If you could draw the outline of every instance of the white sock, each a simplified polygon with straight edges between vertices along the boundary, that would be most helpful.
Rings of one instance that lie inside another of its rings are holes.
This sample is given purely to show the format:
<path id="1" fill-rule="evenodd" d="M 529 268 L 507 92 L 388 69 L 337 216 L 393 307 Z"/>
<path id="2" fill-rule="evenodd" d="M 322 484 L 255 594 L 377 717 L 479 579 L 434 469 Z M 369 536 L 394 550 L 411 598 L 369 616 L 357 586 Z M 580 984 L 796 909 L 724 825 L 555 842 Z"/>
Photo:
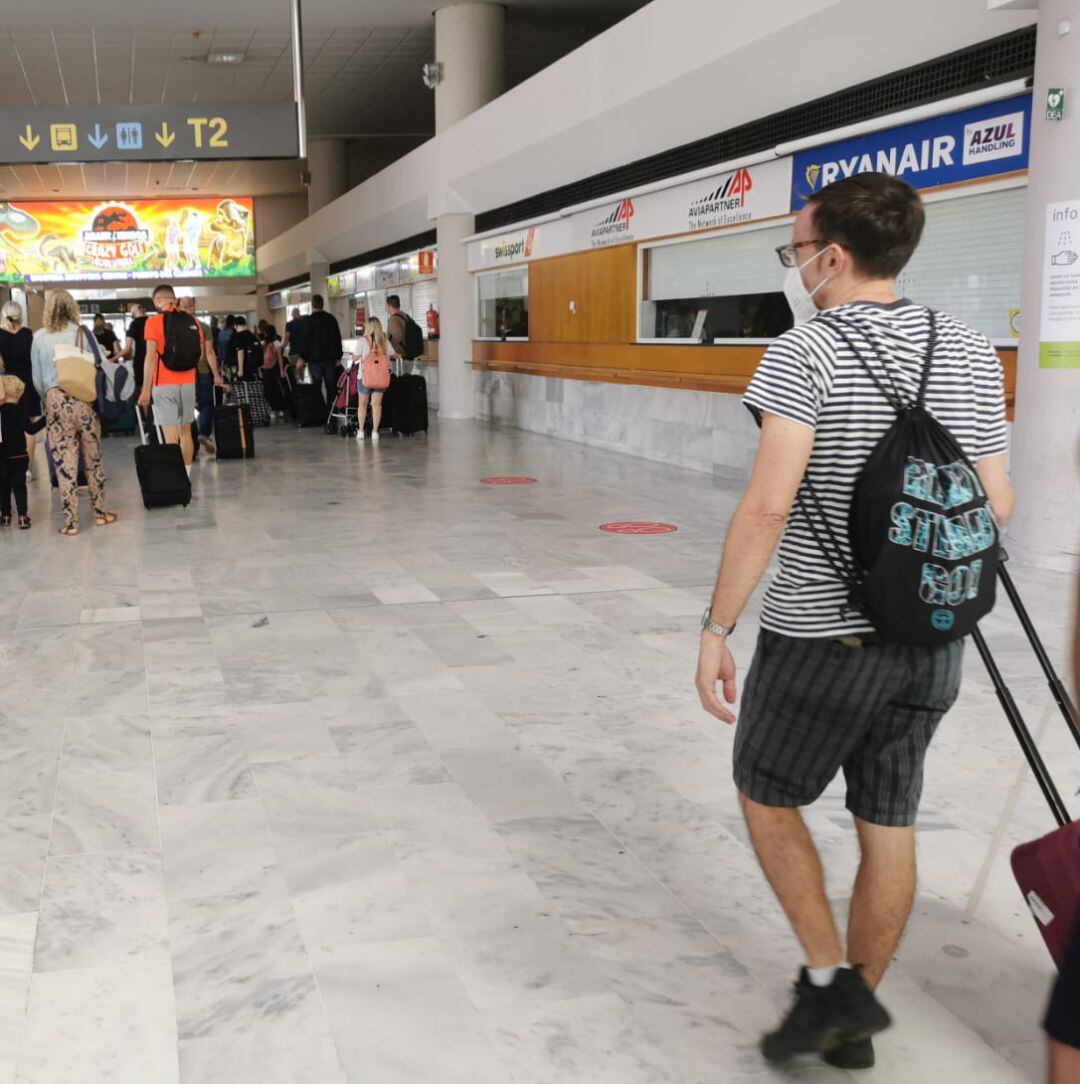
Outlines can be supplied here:
<path id="1" fill-rule="evenodd" d="M 830 985 L 839 969 L 850 969 L 850 964 L 844 962 L 835 966 L 819 968 L 807 968 L 808 977 L 812 985 L 819 987 L 826 987 Z"/>

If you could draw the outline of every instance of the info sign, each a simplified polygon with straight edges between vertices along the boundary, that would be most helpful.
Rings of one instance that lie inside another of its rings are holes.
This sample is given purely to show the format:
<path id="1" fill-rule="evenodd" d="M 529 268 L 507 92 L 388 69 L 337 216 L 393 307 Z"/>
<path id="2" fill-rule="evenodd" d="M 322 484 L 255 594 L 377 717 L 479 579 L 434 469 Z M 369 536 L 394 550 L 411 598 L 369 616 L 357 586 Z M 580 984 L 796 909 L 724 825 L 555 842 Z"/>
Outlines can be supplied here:
<path id="1" fill-rule="evenodd" d="M 1040 368 L 1065 369 L 1080 369 L 1080 199 L 1048 204 L 1046 217 L 1039 357 Z"/>
<path id="2" fill-rule="evenodd" d="M 299 152 L 295 104 L 286 102 L 251 104 L 208 105 L 200 102 L 191 104 L 58 106 L 21 106 L 0 109 L 0 162 L 9 164 L 195 160 L 200 159 L 256 159 L 297 157 Z"/>

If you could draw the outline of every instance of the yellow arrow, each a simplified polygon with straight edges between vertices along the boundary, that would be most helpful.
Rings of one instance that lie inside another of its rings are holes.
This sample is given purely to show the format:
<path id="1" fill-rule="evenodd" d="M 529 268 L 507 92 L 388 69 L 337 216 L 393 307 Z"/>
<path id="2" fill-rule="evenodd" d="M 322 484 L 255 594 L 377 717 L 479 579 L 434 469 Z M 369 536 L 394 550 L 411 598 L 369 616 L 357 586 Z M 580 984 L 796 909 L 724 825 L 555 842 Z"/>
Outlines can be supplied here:
<path id="1" fill-rule="evenodd" d="M 155 138 L 163 148 L 168 148 L 176 138 L 174 133 L 170 132 L 166 122 L 163 122 L 159 133 L 155 133 Z"/>
<path id="2" fill-rule="evenodd" d="M 30 125 L 27 123 L 25 134 L 18 137 L 19 141 L 26 149 L 31 151 L 35 149 L 40 142 L 40 137 L 34 134 Z"/>

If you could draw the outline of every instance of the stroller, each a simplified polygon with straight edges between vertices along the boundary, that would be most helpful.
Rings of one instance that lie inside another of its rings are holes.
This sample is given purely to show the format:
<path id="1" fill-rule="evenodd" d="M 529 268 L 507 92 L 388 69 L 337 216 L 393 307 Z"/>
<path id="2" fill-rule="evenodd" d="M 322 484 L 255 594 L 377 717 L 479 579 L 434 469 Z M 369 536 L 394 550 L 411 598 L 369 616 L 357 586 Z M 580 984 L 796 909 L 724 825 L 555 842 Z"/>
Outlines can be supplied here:
<path id="1" fill-rule="evenodd" d="M 349 359 L 344 370 L 338 380 L 337 391 L 331 406 L 324 428 L 327 435 L 339 432 L 342 437 L 356 437 L 362 423 L 358 416 L 359 398 L 358 384 L 361 368 L 359 364 Z"/>

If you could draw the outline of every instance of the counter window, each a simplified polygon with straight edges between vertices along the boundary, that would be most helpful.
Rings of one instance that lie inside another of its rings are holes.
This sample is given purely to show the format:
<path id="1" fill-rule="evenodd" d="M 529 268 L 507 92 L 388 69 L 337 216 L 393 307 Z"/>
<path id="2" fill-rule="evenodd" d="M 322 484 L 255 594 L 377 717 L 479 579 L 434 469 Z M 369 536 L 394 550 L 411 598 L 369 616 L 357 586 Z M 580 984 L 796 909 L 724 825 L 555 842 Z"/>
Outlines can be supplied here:
<path id="1" fill-rule="evenodd" d="M 484 339 L 527 338 L 529 333 L 528 318 L 528 267 L 521 267 L 508 270 L 484 273 L 477 276 L 477 337 Z"/>
<path id="2" fill-rule="evenodd" d="M 711 343 L 714 339 L 773 338 L 792 326 L 792 318 L 782 291 L 784 271 L 776 257 L 774 248 L 790 239 L 790 225 L 734 233 L 728 232 L 683 243 L 660 245 L 643 250 L 644 293 L 640 311 L 639 338 L 656 339 Z"/>

